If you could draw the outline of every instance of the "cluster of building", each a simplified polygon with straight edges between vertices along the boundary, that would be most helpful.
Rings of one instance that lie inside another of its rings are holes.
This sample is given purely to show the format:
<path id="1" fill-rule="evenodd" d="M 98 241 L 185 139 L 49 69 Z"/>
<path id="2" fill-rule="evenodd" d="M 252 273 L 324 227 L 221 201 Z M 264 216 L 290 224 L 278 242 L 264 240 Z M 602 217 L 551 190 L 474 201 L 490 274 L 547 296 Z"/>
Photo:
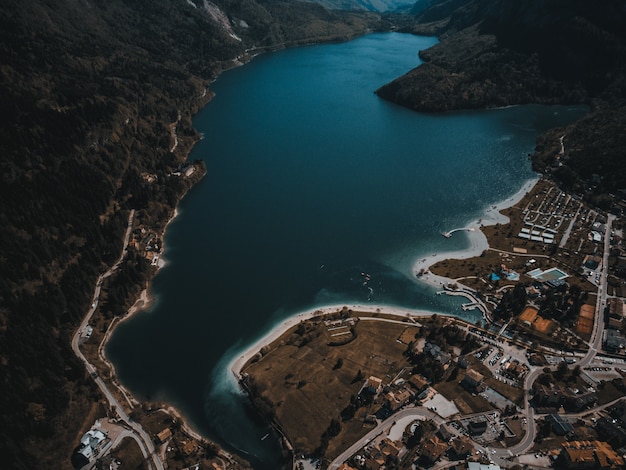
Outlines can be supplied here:
<path id="1" fill-rule="evenodd" d="M 168 175 L 169 176 L 181 176 L 188 177 L 192 175 L 195 171 L 195 167 L 192 163 L 188 163 L 184 164 L 182 163 L 177 166 L 177 168 L 173 172 Z"/>
<path id="2" fill-rule="evenodd" d="M 474 446 L 470 439 L 464 436 L 456 437 L 443 424 L 437 432 L 425 437 L 419 445 L 415 459 L 420 467 L 429 467 L 445 457 L 452 462 L 457 461 L 463 461 L 474 457 Z M 388 467 L 390 462 L 396 462 L 405 457 L 408 451 L 403 442 L 397 441 L 385 437 L 376 440 L 367 445 L 347 462 L 340 466 L 338 470 L 383 470 Z M 463 465 L 455 468 L 471 468 L 482 469 L 482 467 L 469 467 L 470 464 L 482 465 L 477 462 L 467 462 Z M 499 469 L 499 467 L 492 465 L 491 470 Z M 408 427 L 414 428 L 415 423 Z"/>
<path id="3" fill-rule="evenodd" d="M 546 385 L 535 383 L 533 387 L 535 392 L 533 400 L 538 412 L 546 412 L 563 407 L 567 411 L 580 411 L 589 408 L 597 402 L 597 396 L 595 390 L 591 389 L 581 390 L 552 384 Z"/>
<path id="4" fill-rule="evenodd" d="M 369 470 L 383 470 L 390 459 L 398 459 L 402 450 L 402 445 L 399 445 L 398 443 L 387 438 L 385 438 L 364 448 L 363 455 L 359 454 L 353 457 L 354 462 L 360 469 Z M 354 468 L 346 463 L 340 467 L 340 469 L 349 470 Z"/>
<path id="5" fill-rule="evenodd" d="M 143 252 L 146 259 L 150 261 L 152 265 L 158 265 L 160 254 L 162 250 L 162 243 L 158 235 L 151 231 L 147 230 L 143 227 L 139 227 L 133 231 L 133 235 L 129 243 L 129 246 Z"/>
<path id="6" fill-rule="evenodd" d="M 563 443 L 561 452 L 559 458 L 567 468 L 574 469 L 592 469 L 596 468 L 609 469 L 619 469 L 624 468 L 624 460 L 608 443 L 600 441 L 569 441 Z"/>
<path id="7" fill-rule="evenodd" d="M 525 224 L 526 226 L 521 229 L 517 236 L 519 238 L 542 243 L 547 244 L 554 244 L 557 231 L 553 229 L 548 228 L 538 225 L 534 225 L 533 223 L 526 221 Z"/>

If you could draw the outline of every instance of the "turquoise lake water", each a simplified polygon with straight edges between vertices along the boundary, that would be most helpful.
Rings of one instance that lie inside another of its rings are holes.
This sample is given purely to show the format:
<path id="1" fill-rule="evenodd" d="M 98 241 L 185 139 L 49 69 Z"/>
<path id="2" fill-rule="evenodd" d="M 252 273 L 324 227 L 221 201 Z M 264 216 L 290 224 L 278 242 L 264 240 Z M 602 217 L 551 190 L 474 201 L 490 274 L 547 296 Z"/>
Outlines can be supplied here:
<path id="1" fill-rule="evenodd" d="M 478 219 L 485 209 L 517 192 L 533 175 L 528 157 L 540 132 L 572 121 L 584 114 L 584 108 L 527 106 L 485 111 L 436 114 L 416 113 L 377 98 L 374 90 L 419 64 L 418 51 L 434 45 L 436 39 L 394 33 L 372 34 L 347 43 L 296 48 L 258 57 L 245 66 L 226 72 L 213 85 L 215 99 L 194 120 L 196 128 L 205 135 L 189 157 L 204 159 L 209 173 L 181 202 L 178 216 L 168 228 L 165 244 L 167 264 L 153 280 L 152 291 L 157 300 L 150 310 L 135 316 L 119 326 L 106 350 L 122 382 L 139 397 L 174 403 L 200 432 L 231 450 L 242 451 L 259 470 L 280 468 L 280 452 L 275 438 L 260 439 L 269 431 L 234 384 L 225 366 L 243 349 L 289 315 L 325 304 L 375 303 L 450 314 L 476 320 L 476 314 L 462 311 L 463 298 L 436 296 L 433 289 L 417 282 L 410 273 L 414 260 L 439 252 L 463 249 L 469 243 L 461 231 L 449 240 L 440 233 Z M 370 273 L 372 292 L 363 287 L 361 272 Z"/>

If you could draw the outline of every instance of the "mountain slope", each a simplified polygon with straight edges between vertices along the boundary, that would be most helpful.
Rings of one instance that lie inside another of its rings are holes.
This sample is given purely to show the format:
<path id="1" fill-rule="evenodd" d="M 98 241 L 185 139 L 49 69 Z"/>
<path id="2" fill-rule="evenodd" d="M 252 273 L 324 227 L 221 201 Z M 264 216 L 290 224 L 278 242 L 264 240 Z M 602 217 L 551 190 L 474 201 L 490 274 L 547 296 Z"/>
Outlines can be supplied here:
<path id="1" fill-rule="evenodd" d="M 138 222 L 157 232 L 163 228 L 179 198 L 191 184 L 186 178 L 168 178 L 198 137 L 191 125 L 191 116 L 209 101 L 208 83 L 225 67 L 232 67 L 247 48 L 268 49 L 315 41 L 342 40 L 376 27 L 377 16 L 329 12 L 319 6 L 294 2 L 241 0 L 217 2 L 182 0 L 123 1 L 119 0 L 33 0 L 26 2 L 5 0 L 0 8 L 0 124 L 0 202 L 0 384 L 0 460 L 4 468 L 66 468 L 83 423 L 101 397 L 70 350 L 70 337 L 88 307 L 97 276 L 118 257 L 129 209 L 136 209 Z M 137 253 L 131 253 L 121 272 L 108 288 L 108 299 L 102 306 L 104 316 L 122 314 L 154 269 Z M 176 121 L 178 144 L 174 151 L 170 125 Z"/>
<path id="2" fill-rule="evenodd" d="M 537 153 L 534 160 L 536 169 L 552 173 L 570 189 L 590 193 L 594 199 L 603 199 L 602 194 L 626 188 L 626 172 L 616 175 L 614 171 L 623 169 L 624 146 L 608 131 L 622 122 L 626 100 L 626 3 L 607 0 L 588 2 L 581 0 L 532 0 L 521 2 L 502 0 L 439 0 L 426 10 L 419 12 L 404 28 L 417 33 L 440 35 L 441 43 L 419 54 L 425 63 L 407 74 L 380 88 L 377 92 L 381 97 L 418 111 L 440 111 L 492 107 L 529 103 L 562 104 L 588 103 L 595 115 L 576 125 L 575 132 L 590 136 L 586 144 L 569 157 L 557 162 L 554 151 Z M 596 162 L 596 174 L 604 183 L 590 185 L 589 162 Z M 600 156 L 594 152 L 599 138 L 606 143 Z M 574 130 L 561 131 L 566 147 Z M 547 149 L 561 148 L 553 144 L 541 146 Z M 584 137 L 575 139 L 579 146 Z"/>

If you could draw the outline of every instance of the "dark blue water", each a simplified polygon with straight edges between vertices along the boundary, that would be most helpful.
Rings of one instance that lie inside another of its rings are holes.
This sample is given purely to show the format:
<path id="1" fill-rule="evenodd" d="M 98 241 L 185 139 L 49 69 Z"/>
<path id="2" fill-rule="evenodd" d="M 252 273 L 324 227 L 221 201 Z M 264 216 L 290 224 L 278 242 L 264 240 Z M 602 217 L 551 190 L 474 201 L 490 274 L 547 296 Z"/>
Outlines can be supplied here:
<path id="1" fill-rule="evenodd" d="M 228 448 L 242 450 L 259 469 L 277 469 L 280 453 L 275 439 L 260 440 L 268 431 L 230 379 L 226 366 L 245 347 L 286 316 L 324 304 L 372 303 L 394 305 L 463 316 L 462 299 L 435 295 L 434 290 L 416 282 L 410 271 L 415 260 L 433 253 L 466 248 L 468 241 L 460 234 L 446 240 L 440 233 L 479 218 L 486 207 L 510 196 L 533 176 L 528 158 L 539 132 L 582 116 L 583 108 L 526 106 L 498 110 L 430 115 L 415 113 L 380 100 L 372 91 L 419 64 L 418 51 L 435 43 L 435 39 L 398 34 L 374 34 L 343 44 L 306 47 L 259 57 L 246 66 L 224 73 L 214 85 L 215 99 L 193 122 L 205 137 L 190 156 L 205 160 L 209 174 L 181 203 L 179 217 L 168 227 L 165 256 L 168 262 L 151 284 L 156 305 L 119 326 L 106 350 L 124 384 L 143 399 L 166 400 L 178 406 L 197 429 Z M 362 271 L 370 273 L 373 294 L 362 286 Z"/>

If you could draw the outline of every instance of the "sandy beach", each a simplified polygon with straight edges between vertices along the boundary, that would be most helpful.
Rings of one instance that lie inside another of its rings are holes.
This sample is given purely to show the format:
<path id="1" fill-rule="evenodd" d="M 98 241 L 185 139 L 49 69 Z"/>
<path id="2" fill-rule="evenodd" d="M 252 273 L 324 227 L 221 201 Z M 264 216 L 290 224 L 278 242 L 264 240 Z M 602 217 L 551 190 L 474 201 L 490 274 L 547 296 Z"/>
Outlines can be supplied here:
<path id="1" fill-rule="evenodd" d="M 282 336 L 286 331 L 304 321 L 317 316 L 321 316 L 341 311 L 345 307 L 357 312 L 380 313 L 399 316 L 399 320 L 403 320 L 408 316 L 414 317 L 429 316 L 436 312 L 421 310 L 415 310 L 404 308 L 385 305 L 354 305 L 339 304 L 335 305 L 321 307 L 313 310 L 299 313 L 288 318 L 274 327 L 266 334 L 260 338 L 242 352 L 229 363 L 228 367 L 232 372 L 235 379 L 240 380 L 242 367 L 265 346 L 270 344 Z"/>
<path id="2" fill-rule="evenodd" d="M 489 248 L 488 240 L 480 228 L 484 226 L 489 226 L 499 224 L 505 224 L 509 222 L 509 218 L 500 213 L 500 211 L 516 204 L 534 187 L 539 180 L 538 177 L 530 180 L 516 193 L 510 197 L 498 203 L 491 206 L 485 210 L 481 219 L 471 222 L 464 227 L 463 233 L 467 234 L 471 245 L 465 250 L 452 251 L 437 253 L 427 257 L 417 260 L 413 266 L 413 274 L 424 273 L 419 279 L 432 285 L 438 287 L 455 281 L 452 279 L 430 273 L 429 268 L 436 263 L 448 259 L 466 259 L 476 257 Z"/>
<path id="3" fill-rule="evenodd" d="M 530 180 L 516 193 L 510 197 L 486 209 L 481 219 L 471 222 L 462 228 L 474 230 L 466 232 L 470 240 L 470 247 L 464 250 L 438 253 L 418 260 L 413 266 L 413 273 L 417 274 L 423 269 L 426 274 L 420 276 L 419 280 L 438 287 L 455 282 L 455 280 L 427 272 L 430 267 L 437 262 L 447 259 L 464 259 L 478 256 L 489 247 L 487 239 L 480 229 L 481 226 L 509 223 L 509 219 L 500 213 L 501 210 L 515 205 L 532 189 L 539 180 L 538 177 Z M 286 319 L 237 355 L 230 363 L 228 367 L 238 381 L 241 377 L 241 371 L 244 365 L 265 346 L 270 344 L 276 340 L 288 330 L 302 321 L 341 310 L 344 306 L 355 311 L 389 314 L 404 318 L 408 315 L 415 317 L 431 315 L 436 312 L 409 309 L 383 305 L 333 305 L 318 308 L 314 310 L 298 313 Z"/>

